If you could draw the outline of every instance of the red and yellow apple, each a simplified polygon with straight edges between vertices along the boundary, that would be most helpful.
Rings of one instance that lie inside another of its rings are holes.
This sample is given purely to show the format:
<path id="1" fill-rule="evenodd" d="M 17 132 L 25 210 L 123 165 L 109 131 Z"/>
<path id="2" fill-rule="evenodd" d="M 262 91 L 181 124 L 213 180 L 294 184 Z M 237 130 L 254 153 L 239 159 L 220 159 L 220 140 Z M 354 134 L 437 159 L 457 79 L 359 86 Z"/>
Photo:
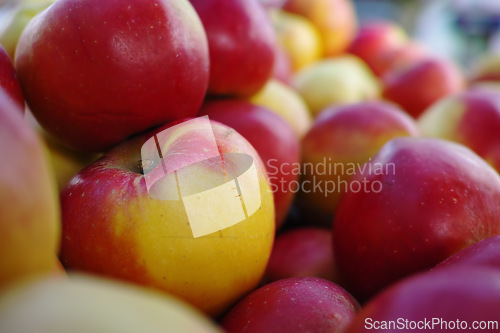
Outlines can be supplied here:
<path id="1" fill-rule="evenodd" d="M 212 119 L 220 122 L 234 129 L 251 143 L 265 164 L 274 198 L 277 229 L 282 225 L 287 215 L 298 187 L 298 174 L 294 172 L 294 168 L 300 161 L 300 142 L 290 125 L 283 119 L 268 109 L 243 100 L 228 100 L 207 101 L 201 109 L 199 115 L 207 115 Z"/>
<path id="2" fill-rule="evenodd" d="M 325 108 L 337 104 L 346 104 L 378 99 L 380 95 L 380 84 L 367 65 L 357 57 L 352 55 L 345 55 L 334 58 L 321 60 L 300 71 L 295 75 L 294 82 L 294 87 L 304 99 L 314 117 L 315 117 Z"/>
<path id="3" fill-rule="evenodd" d="M 423 113 L 418 120 L 418 125 L 423 136 L 434 137 L 455 141 L 467 146 L 491 164 L 496 170 L 500 172 L 500 97 L 496 94 L 492 92 L 474 91 L 469 91 L 464 93 L 445 98 L 436 103 Z"/>
<path id="4" fill-rule="evenodd" d="M 273 74 L 274 63 L 275 33 L 269 16 L 258 0 L 190 0 L 202 21 L 207 35 L 210 55 L 210 77 L 208 90 L 210 94 L 221 95 L 249 96 L 259 90 Z"/>
<path id="5" fill-rule="evenodd" d="M 347 48 L 356 34 L 357 24 L 357 20 L 354 6 L 351 0 L 287 0 L 282 8 L 296 14 L 304 16 L 314 24 L 318 30 L 322 38 L 324 49 L 324 56 L 328 57 L 333 56 L 337 56 L 343 53 Z"/>
<path id="6" fill-rule="evenodd" d="M 18 106 L 0 89 L 0 152 L 4 159 L 0 166 L 0 228 L 0 288 L 22 277 L 37 274 L 50 274 L 55 268 L 57 260 L 56 256 L 59 248 L 60 226 L 60 218 L 59 203 L 55 183 L 49 167 L 43 147 L 40 140 L 33 129 L 24 121 L 22 113 Z"/>
<path id="7" fill-rule="evenodd" d="M 403 28 L 389 21 L 374 21 L 363 24 L 358 31 L 356 36 L 346 51 L 357 56 L 364 61 L 371 69 L 375 75 L 379 76 L 384 72 L 385 56 L 386 54 L 400 48 L 407 42 L 408 38 Z"/>
<path id="8" fill-rule="evenodd" d="M 307 277 L 303 278 L 293 278 L 283 279 L 266 285 L 251 293 L 242 300 L 226 314 L 222 321 L 222 326 L 228 333 L 237 332 L 259 333 L 264 332 L 274 333 L 283 332 L 337 332 L 350 323 L 359 307 L 355 299 L 347 292 L 337 285 L 324 279 Z"/>
<path id="9" fill-rule="evenodd" d="M 336 262 L 344 287 L 362 302 L 401 278 L 429 269 L 456 252 L 478 241 L 500 233 L 500 175 L 481 158 L 465 146 L 444 140 L 424 138 L 396 138 L 387 143 L 370 162 L 366 163 L 351 179 L 349 189 L 341 198 L 333 224 L 333 240 Z"/>
<path id="10" fill-rule="evenodd" d="M 292 88 L 285 85 L 275 80 L 270 80 L 264 87 L 263 89 L 253 96 L 250 100 L 253 103 L 265 107 L 279 115 L 288 122 L 298 137 L 301 138 L 305 135 L 312 125 L 312 117 L 308 108 L 301 96 Z"/>
<path id="11" fill-rule="evenodd" d="M 80 333 L 89 332 L 98 333 L 119 332 L 123 333 L 152 332 L 189 332 L 212 333 L 221 332 L 211 320 L 207 318 L 187 304 L 173 297 L 135 286 L 90 276 L 78 274 L 71 274 L 68 278 L 54 277 L 24 281 L 6 290 L 0 297 L 0 331 L 4 332 L 21 333 L 35 332 L 40 333 L 64 333 L 69 332 Z"/>
<path id="12" fill-rule="evenodd" d="M 71 147 L 87 151 L 99 151 L 107 149 L 134 134 L 175 119 L 194 116 L 202 102 L 207 89 L 209 70 L 208 45 L 203 27 L 196 13 L 187 0 L 147 0 L 143 1 L 119 0 L 102 1 L 98 0 L 59 0 L 34 18 L 24 29 L 17 47 L 15 65 L 27 103 L 38 121 L 46 131 Z"/>
<path id="13" fill-rule="evenodd" d="M 116 278 L 155 288 L 180 297 L 207 313 L 217 315 L 242 296 L 257 286 L 264 272 L 272 248 L 275 227 L 273 198 L 267 179 L 265 167 L 257 153 L 249 143 L 233 129 L 212 121 L 213 134 L 209 135 L 199 123 L 183 122 L 178 124 L 169 124 L 150 133 L 137 136 L 113 148 L 100 159 L 77 174 L 62 192 L 63 234 L 61 250 L 61 261 L 68 270 L 80 270 Z M 230 160 L 226 154 L 242 154 L 252 161 L 252 166 L 247 166 L 247 160 Z M 221 154 L 216 161 L 209 159 L 199 160 L 209 151 Z M 234 177 L 246 167 L 251 171 L 238 178 L 238 185 Z M 152 158 L 154 153 L 164 157 L 160 163 Z M 168 137 L 158 139 L 167 129 L 172 130 Z M 161 174 L 163 167 L 170 172 Z M 244 178 L 253 173 L 255 178 Z M 247 209 L 243 210 L 242 201 Z"/>
<path id="14" fill-rule="evenodd" d="M 327 225 L 331 225 L 331 217 L 335 212 L 342 194 L 346 191 L 349 178 L 356 173 L 357 168 L 372 158 L 386 142 L 394 138 L 404 136 L 416 136 L 418 132 L 416 124 L 411 117 L 394 105 L 382 102 L 365 102 L 327 108 L 317 117 L 312 127 L 302 141 L 302 161 L 304 165 L 302 176 L 303 188 L 299 195 L 301 208 L 323 213 L 328 217 Z M 320 184 L 319 189 L 314 186 Z"/>
<path id="15" fill-rule="evenodd" d="M 384 86 L 383 93 L 383 97 L 387 100 L 399 105 L 404 110 L 411 115 L 416 118 L 435 102 L 445 96 L 461 92 L 465 86 L 465 81 L 461 72 L 453 63 L 448 60 L 427 57 L 427 58 L 415 63 L 410 66 L 397 69 L 388 72 L 383 79 Z"/>

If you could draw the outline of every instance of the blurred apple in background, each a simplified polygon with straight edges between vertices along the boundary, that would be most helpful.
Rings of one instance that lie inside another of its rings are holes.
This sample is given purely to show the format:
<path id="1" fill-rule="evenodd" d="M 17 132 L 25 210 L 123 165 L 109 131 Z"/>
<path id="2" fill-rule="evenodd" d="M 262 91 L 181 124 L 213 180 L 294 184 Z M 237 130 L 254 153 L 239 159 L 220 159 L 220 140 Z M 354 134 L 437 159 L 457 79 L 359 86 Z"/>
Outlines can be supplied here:
<path id="1" fill-rule="evenodd" d="M 0 152 L 3 158 L 0 168 L 0 231 L 1 238 L 0 247 L 0 288 L 22 277 L 37 274 L 50 274 L 56 267 L 56 257 L 59 247 L 60 226 L 59 203 L 54 180 L 49 168 L 44 149 L 34 130 L 24 121 L 21 110 L 0 88 Z"/>
<path id="2" fill-rule="evenodd" d="M 274 79 L 279 81 L 286 85 L 291 85 L 292 83 L 293 71 L 292 67 L 291 60 L 288 54 L 282 46 L 277 44 L 275 47 L 275 60 L 273 70 L 273 75 L 270 80 Z"/>
<path id="3" fill-rule="evenodd" d="M 304 170 L 302 174 L 303 190 L 299 195 L 302 208 L 312 212 L 321 212 L 328 216 L 327 225 L 331 226 L 331 219 L 336 210 L 339 200 L 348 187 L 348 180 L 357 170 L 361 166 L 376 154 L 384 144 L 394 138 L 404 136 L 417 136 L 418 132 L 416 124 L 413 119 L 396 106 L 383 102 L 366 102 L 326 108 L 316 119 L 311 129 L 302 141 Z M 322 185 L 319 192 L 313 185 L 318 183 Z M 305 184 L 309 184 L 306 189 Z"/>
<path id="4" fill-rule="evenodd" d="M 332 235 L 330 230 L 321 228 L 303 227 L 287 231 L 277 236 L 274 244 L 272 253 L 266 270 L 265 281 L 270 282 L 286 278 L 295 277 L 316 277 L 321 278 L 335 282 L 338 280 L 337 272 L 335 267 L 332 246 Z"/>
<path id="5" fill-rule="evenodd" d="M 289 278 L 273 282 L 258 289 L 247 296 L 242 300 L 226 314 L 222 321 L 222 326 L 228 333 L 237 332 L 259 333 L 264 332 L 272 333 L 277 332 L 337 332 L 349 324 L 354 317 L 359 306 L 352 296 L 334 283 L 322 279 L 308 277 L 310 278 Z"/>
<path id="6" fill-rule="evenodd" d="M 44 333 L 64 333 L 68 332 L 79 333 L 91 332 L 96 333 L 119 332 L 123 333 L 152 332 L 189 332 L 212 333 L 221 332 L 212 321 L 185 303 L 168 295 L 163 295 L 131 285 L 84 275 L 73 274 L 66 278 L 58 278 L 54 277 L 43 279 L 25 281 L 12 287 L 2 294 L 0 298 L 0 332 L 27 333 L 33 332 Z"/>
<path id="7" fill-rule="evenodd" d="M 258 91 L 272 75 L 274 63 L 275 34 L 269 16 L 258 0 L 190 0 L 202 21 L 207 35 L 210 55 L 210 78 L 208 90 L 210 94 L 225 95 L 248 96 Z"/>
<path id="8" fill-rule="evenodd" d="M 356 36 L 346 51 L 357 56 L 364 61 L 371 69 L 375 75 L 379 76 L 383 73 L 384 59 L 386 54 L 400 48 L 407 42 L 408 38 L 403 28 L 389 21 L 374 21 L 363 24 L 358 31 Z"/>
<path id="9" fill-rule="evenodd" d="M 357 19 L 353 4 L 351 0 L 287 0 L 283 7 L 287 11 L 303 16 L 309 20 L 318 30 L 322 38 L 324 49 L 324 56 L 328 57 L 342 54 L 347 48 L 356 34 L 357 24 Z"/>
<path id="10" fill-rule="evenodd" d="M 383 93 L 384 98 L 399 105 L 407 112 L 411 115 L 416 118 L 435 102 L 445 96 L 461 92 L 465 86 L 465 80 L 461 72 L 454 64 L 447 60 L 434 58 L 429 58 L 417 62 L 408 67 L 388 72 L 383 79 L 384 86 Z"/>
<path id="11" fill-rule="evenodd" d="M 304 17 L 283 11 L 277 10 L 273 10 L 271 15 L 277 37 L 277 42 L 286 52 L 290 59 L 293 71 L 296 71 L 309 65 L 322 58 L 323 52 L 323 46 L 320 34 L 315 27 Z"/>
<path id="12" fill-rule="evenodd" d="M 465 267 L 463 268 L 445 269 L 433 272 L 420 274 L 409 278 L 396 284 L 384 291 L 367 304 L 362 309 L 351 324 L 344 332 L 351 333 L 382 331 L 413 332 L 422 332 L 428 330 L 434 332 L 457 332 L 463 330 L 470 332 L 498 332 L 498 309 L 500 305 L 500 271 L 480 267 L 476 268 Z M 380 325 L 387 325 L 390 320 L 402 326 L 390 327 Z M 479 327 L 473 327 L 474 323 Z M 485 325 L 494 325 L 489 327 Z"/>
<path id="13" fill-rule="evenodd" d="M 283 223 L 289 210 L 298 186 L 298 176 L 294 171 L 295 167 L 300 161 L 300 144 L 297 136 L 289 124 L 281 117 L 266 108 L 241 100 L 219 100 L 215 101 L 207 101 L 200 110 L 199 115 L 208 115 L 210 119 L 220 122 L 234 129 L 251 143 L 265 164 L 274 198 L 276 217 L 276 227 L 279 228 Z"/>
<path id="14" fill-rule="evenodd" d="M 220 202 L 224 197 L 214 195 L 208 207 L 197 194 L 219 185 L 216 181 L 220 165 L 209 160 L 183 169 L 181 175 L 172 173 L 157 182 L 148 190 L 146 176 L 166 165 L 170 168 L 185 165 L 202 150 L 214 144 L 198 124 L 184 122 L 177 125 L 165 143 L 160 144 L 166 164 L 153 165 L 153 160 L 142 158 L 141 151 L 143 146 L 172 124 L 133 138 L 113 148 L 100 159 L 78 173 L 62 192 L 63 234 L 61 252 L 61 261 L 67 270 L 82 270 L 133 282 L 165 291 L 185 300 L 211 315 L 217 315 L 242 296 L 257 286 L 264 272 L 273 245 L 275 225 L 273 198 L 267 180 L 265 167 L 257 153 L 243 137 L 229 127 L 212 121 L 212 126 L 219 154 L 234 153 L 246 154 L 252 158 L 258 179 L 256 187 L 247 193 L 243 199 L 261 203 L 260 208 L 240 222 L 217 232 L 195 237 L 195 225 L 190 216 L 194 213 L 208 228 L 233 218 L 236 212 L 230 202 Z M 242 162 L 231 162 L 225 157 L 224 175 L 229 177 L 245 166 Z M 188 212 L 185 207 L 184 199 L 179 201 L 179 178 L 182 177 L 181 196 L 188 195 L 199 204 Z M 169 195 L 178 197 L 168 201 Z"/>
<path id="15" fill-rule="evenodd" d="M 56 0 L 21 0 L 16 3 L 16 5 L 11 8 L 0 23 L 0 43 L 5 49 L 13 61 L 15 58 L 15 52 L 19 38 L 24 28 L 33 17 L 53 3 Z"/>
<path id="16" fill-rule="evenodd" d="M 304 99 L 310 110 L 313 116 L 317 116 L 326 107 L 337 104 L 345 104 L 377 99 L 380 95 L 380 85 L 377 79 L 365 63 L 355 56 L 351 55 L 346 55 L 335 58 L 322 60 L 317 62 L 298 72 L 294 79 L 294 87 Z"/>
<path id="17" fill-rule="evenodd" d="M 263 89 L 256 94 L 250 99 L 252 103 L 265 107 L 279 115 L 288 122 L 298 137 L 301 138 L 305 135 L 312 125 L 312 117 L 308 108 L 301 96 L 293 89 L 275 80 L 270 80 L 264 87 Z"/>
<path id="18" fill-rule="evenodd" d="M 475 60 L 470 67 L 469 76 L 469 80 L 472 82 L 495 81 L 500 81 L 500 52 L 496 53 L 488 53 L 484 54 L 476 59 Z"/>
<path id="19" fill-rule="evenodd" d="M 424 136 L 441 138 L 458 142 L 469 147 L 493 166 L 496 170 L 500 172 L 500 96 L 492 92 L 474 91 L 470 91 L 458 95 L 447 97 L 436 103 L 419 117 L 418 122 L 421 133 Z"/>
<path id="20" fill-rule="evenodd" d="M 387 143 L 370 162 L 350 180 L 360 184 L 342 195 L 335 217 L 333 229 L 334 248 L 337 264 L 343 285 L 362 302 L 397 280 L 414 273 L 431 268 L 454 253 L 478 241 L 500 233 L 500 175 L 483 160 L 469 149 L 459 144 L 437 139 L 413 138 L 396 138 Z"/>
<path id="21" fill-rule="evenodd" d="M 20 38 L 16 53 L 15 65 L 27 103 L 36 118 L 45 130 L 65 144 L 78 149 L 88 151 L 102 151 L 139 132 L 175 119 L 192 116 L 196 113 L 205 95 L 208 82 L 209 59 L 206 36 L 198 16 L 187 0 L 137 1 L 110 0 L 106 1 L 86 0 L 75 2 L 71 0 L 59 0 L 29 23 Z"/>
<path id="22" fill-rule="evenodd" d="M 17 105 L 21 112 L 24 112 L 24 97 L 18 80 L 17 75 L 12 62 L 9 56 L 4 49 L 0 43 L 0 87 Z"/>

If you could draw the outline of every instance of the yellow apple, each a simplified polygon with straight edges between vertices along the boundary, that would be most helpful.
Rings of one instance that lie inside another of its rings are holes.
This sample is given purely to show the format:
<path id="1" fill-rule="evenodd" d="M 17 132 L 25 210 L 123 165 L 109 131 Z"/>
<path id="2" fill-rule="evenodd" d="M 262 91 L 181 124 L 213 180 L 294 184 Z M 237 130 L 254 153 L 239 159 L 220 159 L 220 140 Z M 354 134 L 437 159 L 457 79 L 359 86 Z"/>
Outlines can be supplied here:
<path id="1" fill-rule="evenodd" d="M 288 54 L 293 70 L 296 71 L 307 66 L 322 57 L 323 51 L 322 41 L 318 31 L 307 19 L 301 16 L 279 10 L 272 10 L 271 14 L 277 37 L 278 42 Z"/>
<path id="2" fill-rule="evenodd" d="M 67 278 L 54 277 L 24 281 L 8 289 L 0 298 L 0 331 L 12 333 L 91 333 L 107 333 L 111 332 L 130 333 L 145 332 L 149 333 L 170 332 L 178 332 L 209 333 L 222 332 L 212 322 L 194 309 L 173 297 L 130 285 L 84 275 L 71 275 Z"/>
<path id="3" fill-rule="evenodd" d="M 374 75 L 366 64 L 357 57 L 352 55 L 345 55 L 340 57 L 336 58 L 322 60 L 298 72 L 294 78 L 294 87 L 304 99 L 313 115 L 316 116 L 326 107 L 337 104 L 342 104 L 359 102 L 376 99 L 380 96 L 381 88 L 379 81 Z"/>
<path id="4" fill-rule="evenodd" d="M 251 98 L 251 102 L 261 106 L 265 107 L 281 116 L 281 117 L 287 121 L 299 138 L 303 137 L 312 125 L 312 117 L 308 108 L 301 96 L 291 88 L 276 80 L 270 80 L 264 87 L 264 88 Z"/>

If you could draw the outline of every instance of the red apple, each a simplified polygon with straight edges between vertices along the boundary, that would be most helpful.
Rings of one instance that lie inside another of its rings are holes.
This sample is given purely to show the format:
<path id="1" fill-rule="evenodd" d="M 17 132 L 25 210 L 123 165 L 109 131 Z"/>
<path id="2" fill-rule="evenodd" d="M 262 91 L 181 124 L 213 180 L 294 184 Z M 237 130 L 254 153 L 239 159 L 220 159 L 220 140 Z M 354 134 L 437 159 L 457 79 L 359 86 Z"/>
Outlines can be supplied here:
<path id="1" fill-rule="evenodd" d="M 418 117 L 422 112 L 439 99 L 448 95 L 458 93 L 462 91 L 464 87 L 464 79 L 458 68 L 451 63 L 450 61 L 432 58 L 419 61 L 408 67 L 388 72 L 383 79 L 384 85 L 383 96 L 384 98 L 397 104 L 414 117 Z"/>
<path id="2" fill-rule="evenodd" d="M 282 118 L 266 108 L 241 100 L 219 100 L 206 102 L 200 110 L 200 115 L 207 115 L 212 119 L 227 125 L 233 128 L 250 142 L 257 151 L 264 162 L 269 176 L 269 180 L 274 196 L 276 215 L 276 226 L 279 227 L 283 223 L 298 188 L 298 175 L 295 171 L 300 159 L 300 146 L 298 138 L 289 124 Z"/>
<path id="3" fill-rule="evenodd" d="M 465 332 L 499 332 L 500 283 L 500 271 L 480 267 L 472 269 L 465 267 L 464 268 L 445 269 L 433 272 L 420 274 L 405 280 L 387 289 L 366 305 L 358 314 L 354 320 L 344 332 L 348 333 L 371 332 Z"/>
<path id="4" fill-rule="evenodd" d="M 253 292 L 237 304 L 222 320 L 222 326 L 228 333 L 237 332 L 270 332 L 337 332 L 347 325 L 354 317 L 358 307 L 357 302 L 344 289 L 329 281 L 317 278 L 288 278 L 271 283 Z"/>
<path id="5" fill-rule="evenodd" d="M 338 280 L 334 262 L 332 247 L 332 236 L 330 230 L 326 229 L 309 227 L 304 227 L 291 230 L 277 236 L 267 268 L 265 276 L 266 280 L 270 282 L 286 278 L 295 277 L 317 277 L 333 281 Z"/>
<path id="6" fill-rule="evenodd" d="M 361 167 L 351 179 L 350 189 L 341 198 L 334 221 L 333 232 L 335 254 L 339 271 L 347 289 L 361 300 L 365 300 L 393 282 L 411 274 L 431 268 L 451 255 L 467 246 L 483 239 L 500 233 L 500 175 L 481 158 L 464 146 L 443 140 L 418 138 L 396 138 L 387 143 L 370 162 Z"/>
<path id="7" fill-rule="evenodd" d="M 453 267 L 470 266 L 476 267 L 477 266 L 485 266 L 500 269 L 500 236 L 496 235 L 485 239 L 469 246 L 449 257 L 432 269 L 437 269 Z"/>
<path id="8" fill-rule="evenodd" d="M 500 97 L 492 91 L 485 91 L 477 90 L 463 93 L 445 98 L 435 104 L 426 111 L 419 117 L 418 122 L 422 135 L 456 141 L 469 147 L 493 166 L 496 170 L 500 172 Z"/>
<path id="9" fill-rule="evenodd" d="M 39 122 L 48 132 L 72 147 L 88 151 L 104 150 L 139 132 L 175 119 L 192 116 L 196 113 L 206 93 L 209 63 L 206 36 L 199 18 L 187 0 L 147 0 L 143 1 L 121 0 L 59 0 L 31 21 L 23 32 L 17 48 L 15 64 L 28 105 Z"/>
<path id="10" fill-rule="evenodd" d="M 20 110 L 24 112 L 24 99 L 20 84 L 18 80 L 17 75 L 12 62 L 9 56 L 1 44 L 0 46 L 0 89 L 3 89 L 12 100 L 18 105 Z"/>
<path id="11" fill-rule="evenodd" d="M 406 136 L 416 136 L 418 132 L 416 125 L 412 118 L 400 109 L 392 104 L 381 102 L 366 102 L 326 108 L 316 119 L 312 127 L 302 141 L 302 160 L 304 164 L 302 175 L 302 190 L 299 195 L 302 208 L 313 211 L 325 213 L 328 217 L 326 224 L 331 227 L 331 218 L 335 211 L 342 194 L 346 191 L 349 178 L 355 173 L 358 166 L 362 165 L 375 155 L 384 144 L 395 137 Z"/>
<path id="12" fill-rule="evenodd" d="M 387 53 L 400 48 L 407 40 L 407 36 L 403 28 L 391 22 L 385 21 L 372 21 L 361 26 L 356 36 L 350 45 L 347 51 L 350 53 L 355 55 L 364 60 L 376 75 L 379 76 L 383 73 L 384 58 Z"/>
<path id="13" fill-rule="evenodd" d="M 190 0 L 202 21 L 207 34 L 210 56 L 210 78 L 208 90 L 210 94 L 225 95 L 249 96 L 258 91 L 273 74 L 274 62 L 275 34 L 269 16 L 258 0 Z"/>
<path id="14" fill-rule="evenodd" d="M 148 134 L 142 134 L 113 148 L 99 160 L 79 172 L 61 193 L 62 203 L 63 231 L 61 261 L 68 270 L 82 270 L 133 282 L 155 288 L 180 297 L 207 313 L 214 315 L 220 314 L 232 303 L 257 286 L 262 277 L 272 248 L 275 227 L 273 198 L 267 181 L 265 168 L 258 154 L 246 140 L 232 129 L 214 122 L 206 128 L 197 120 L 167 125 Z"/>
<path id="15" fill-rule="evenodd" d="M 207 318 L 190 306 L 169 295 L 164 295 L 123 283 L 80 274 L 70 274 L 68 278 L 54 277 L 25 281 L 10 288 L 0 296 L 0 332 L 27 333 L 31 332 L 44 333 L 91 332 L 95 333 L 118 332 L 123 333 L 152 332 L 175 332 L 220 333 L 221 331 Z"/>
<path id="16" fill-rule="evenodd" d="M 43 147 L 34 130 L 24 121 L 22 112 L 16 104 L 0 88 L 0 153 L 3 157 L 0 166 L 0 289 L 20 278 L 37 274 L 50 274 L 56 266 L 56 257 L 59 246 L 60 229 L 59 202 L 54 179 L 49 167 Z"/>

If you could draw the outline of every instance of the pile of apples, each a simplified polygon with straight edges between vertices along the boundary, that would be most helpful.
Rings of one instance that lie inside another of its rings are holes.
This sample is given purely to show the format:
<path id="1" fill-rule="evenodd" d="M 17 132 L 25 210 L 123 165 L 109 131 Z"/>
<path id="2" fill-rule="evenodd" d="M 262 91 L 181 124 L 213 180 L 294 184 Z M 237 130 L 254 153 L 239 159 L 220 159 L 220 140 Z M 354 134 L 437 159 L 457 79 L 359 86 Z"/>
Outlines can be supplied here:
<path id="1" fill-rule="evenodd" d="M 0 30 L 0 121 L 0 326 L 0 332 L 353 332 L 447 330 L 500 331 L 500 95 L 499 56 L 489 55 L 471 68 L 461 68 L 448 59 L 437 59 L 393 22 L 379 21 L 359 25 L 351 0 L 67 0 L 45 1 L 24 0 L 15 5 Z M 169 176 L 157 177 L 162 168 L 177 171 Z M 492 326 L 471 326 L 480 321 Z M 198 235 L 194 227 L 209 231 Z"/>

